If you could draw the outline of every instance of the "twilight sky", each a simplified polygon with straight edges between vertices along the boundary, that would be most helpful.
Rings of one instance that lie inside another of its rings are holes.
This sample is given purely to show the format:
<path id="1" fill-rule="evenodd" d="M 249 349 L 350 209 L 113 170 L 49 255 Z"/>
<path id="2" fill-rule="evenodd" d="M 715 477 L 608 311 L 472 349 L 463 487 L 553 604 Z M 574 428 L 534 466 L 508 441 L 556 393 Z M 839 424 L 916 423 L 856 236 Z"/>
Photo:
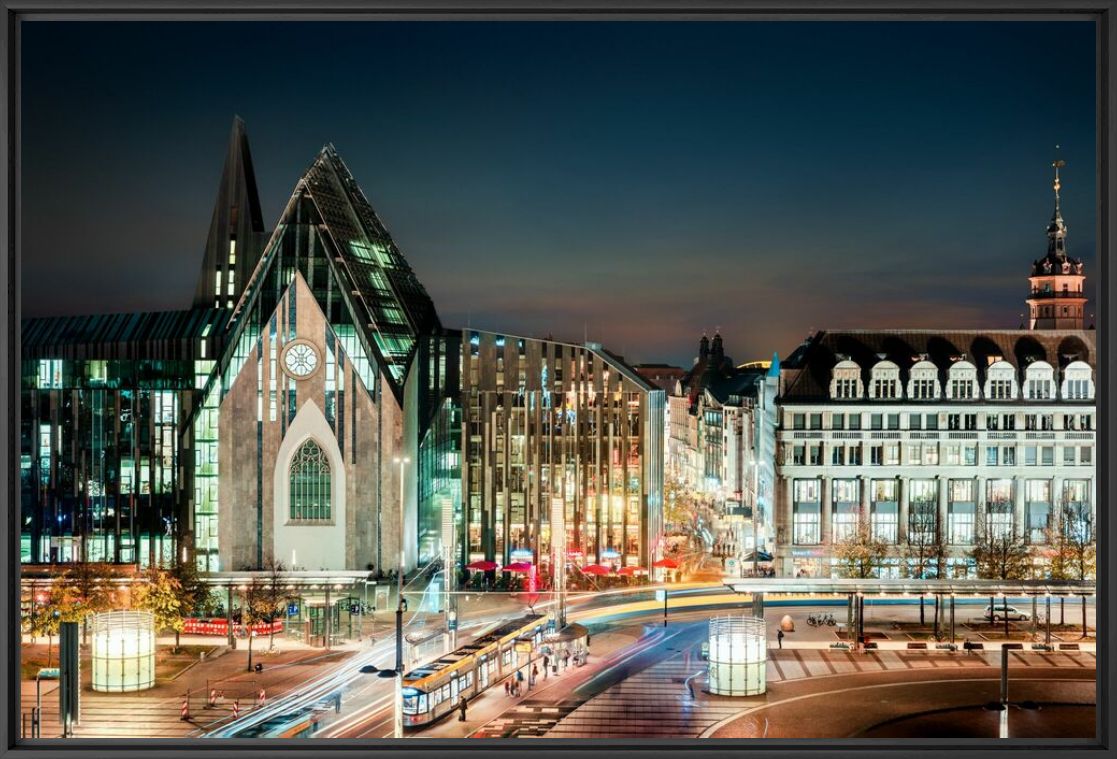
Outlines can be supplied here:
<path id="1" fill-rule="evenodd" d="M 813 328 L 1016 327 L 1021 318 L 1030 262 L 1045 253 L 1045 228 L 1052 211 L 1051 163 L 1057 142 L 1066 161 L 1062 194 L 1070 254 L 1085 259 L 1091 299 L 1095 290 L 1095 37 L 1090 22 L 294 23 L 31 22 L 22 24 L 22 255 L 25 316 L 184 308 L 193 294 L 233 113 L 246 119 L 267 224 L 273 224 L 299 176 L 325 142 L 333 142 L 432 296 L 444 324 L 581 340 L 584 332 L 632 361 L 669 361 L 689 367 L 703 329 L 721 328 L 729 354 L 741 361 L 791 352 Z"/>

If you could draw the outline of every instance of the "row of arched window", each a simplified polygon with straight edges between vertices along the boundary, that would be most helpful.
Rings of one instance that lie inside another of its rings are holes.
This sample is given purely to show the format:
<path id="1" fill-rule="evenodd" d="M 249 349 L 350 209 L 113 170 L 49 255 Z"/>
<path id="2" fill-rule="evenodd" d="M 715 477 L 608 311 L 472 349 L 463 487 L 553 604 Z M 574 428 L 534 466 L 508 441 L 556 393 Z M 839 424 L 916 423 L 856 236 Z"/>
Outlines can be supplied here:
<path id="1" fill-rule="evenodd" d="M 868 388 L 863 382 L 861 366 L 851 360 L 843 360 L 833 368 L 830 389 L 830 398 L 853 400 L 868 398 L 874 400 L 1017 400 L 1093 400 L 1094 386 L 1090 365 L 1082 361 L 1075 361 L 1064 367 L 1057 385 L 1055 368 L 1046 361 L 1036 361 L 1025 367 L 1023 383 L 1018 382 L 1017 370 L 1005 360 L 996 361 L 985 370 L 984 384 L 979 382 L 977 367 L 969 361 L 958 360 L 949 368 L 945 385 L 940 380 L 938 367 L 930 361 L 919 361 L 909 369 L 906 388 L 901 380 L 899 365 L 889 360 L 881 360 L 871 368 Z"/>

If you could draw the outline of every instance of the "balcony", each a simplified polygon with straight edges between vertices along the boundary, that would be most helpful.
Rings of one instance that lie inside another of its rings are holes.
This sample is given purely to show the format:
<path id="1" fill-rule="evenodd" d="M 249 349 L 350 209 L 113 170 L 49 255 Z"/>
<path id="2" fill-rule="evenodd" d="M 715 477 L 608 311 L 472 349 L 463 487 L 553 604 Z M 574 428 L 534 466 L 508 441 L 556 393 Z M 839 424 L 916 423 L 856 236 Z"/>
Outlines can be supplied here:
<path id="1" fill-rule="evenodd" d="M 1032 290 L 1029 297 L 1040 299 L 1055 298 L 1082 299 L 1086 297 L 1082 291 L 1056 291 Z"/>

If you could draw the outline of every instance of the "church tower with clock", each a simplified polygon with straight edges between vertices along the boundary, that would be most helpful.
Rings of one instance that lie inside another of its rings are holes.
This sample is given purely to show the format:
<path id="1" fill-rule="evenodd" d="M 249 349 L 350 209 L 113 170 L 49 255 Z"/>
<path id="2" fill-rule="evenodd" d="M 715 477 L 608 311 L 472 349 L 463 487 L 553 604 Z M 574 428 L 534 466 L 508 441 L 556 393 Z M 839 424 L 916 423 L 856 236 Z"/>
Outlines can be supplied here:
<path id="1" fill-rule="evenodd" d="M 1087 300 L 1084 289 L 1085 276 L 1082 260 L 1071 258 L 1067 253 L 1067 227 L 1061 214 L 1060 203 L 1061 181 L 1059 171 L 1066 165 L 1064 160 L 1053 161 L 1054 175 L 1053 187 L 1055 198 L 1054 212 L 1047 229 L 1048 242 L 1046 255 L 1033 263 L 1030 278 L 1030 292 L 1027 300 L 1029 320 L 1029 328 L 1034 330 L 1057 329 L 1081 330 L 1085 327 L 1084 312 Z"/>

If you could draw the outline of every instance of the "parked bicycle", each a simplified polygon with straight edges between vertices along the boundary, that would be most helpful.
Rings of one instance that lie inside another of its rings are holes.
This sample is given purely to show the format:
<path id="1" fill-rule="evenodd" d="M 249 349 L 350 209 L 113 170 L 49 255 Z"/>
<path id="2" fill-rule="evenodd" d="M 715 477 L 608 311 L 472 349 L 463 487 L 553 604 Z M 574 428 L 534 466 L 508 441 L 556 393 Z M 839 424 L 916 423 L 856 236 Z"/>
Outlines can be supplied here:
<path id="1" fill-rule="evenodd" d="M 832 614 L 810 614 L 807 619 L 808 624 L 813 627 L 826 626 L 836 626 L 836 620 Z"/>

